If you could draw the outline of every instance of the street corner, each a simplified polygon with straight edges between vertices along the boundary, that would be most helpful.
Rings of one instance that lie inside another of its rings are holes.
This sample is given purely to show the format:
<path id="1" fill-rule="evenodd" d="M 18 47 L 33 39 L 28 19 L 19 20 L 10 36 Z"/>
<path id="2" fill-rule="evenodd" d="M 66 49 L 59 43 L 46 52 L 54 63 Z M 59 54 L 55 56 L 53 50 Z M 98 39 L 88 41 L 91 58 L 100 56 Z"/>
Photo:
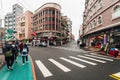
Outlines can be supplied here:
<path id="1" fill-rule="evenodd" d="M 120 80 L 120 72 L 119 72 L 109 75 L 110 77 L 116 79 L 116 80 Z"/>

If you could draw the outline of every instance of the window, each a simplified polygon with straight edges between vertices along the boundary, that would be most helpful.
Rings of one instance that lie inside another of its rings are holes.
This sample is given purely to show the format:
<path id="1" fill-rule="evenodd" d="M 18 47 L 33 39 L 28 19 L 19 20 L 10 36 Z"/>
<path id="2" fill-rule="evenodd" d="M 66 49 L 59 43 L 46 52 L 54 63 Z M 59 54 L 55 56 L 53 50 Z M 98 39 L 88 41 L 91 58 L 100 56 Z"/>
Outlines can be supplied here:
<path id="1" fill-rule="evenodd" d="M 102 23 L 102 19 L 100 15 L 98 18 L 98 24 L 101 24 Z"/>
<path id="2" fill-rule="evenodd" d="M 120 5 L 117 5 L 113 10 L 112 18 L 115 18 L 120 17 Z"/>
<path id="3" fill-rule="evenodd" d="M 102 0 L 98 0 L 98 11 L 101 7 L 102 9 Z"/>
<path id="4" fill-rule="evenodd" d="M 94 20 L 93 23 L 94 27 L 96 27 L 96 20 Z"/>
<path id="5" fill-rule="evenodd" d="M 92 23 L 90 23 L 90 29 L 94 28 L 93 27 Z"/>

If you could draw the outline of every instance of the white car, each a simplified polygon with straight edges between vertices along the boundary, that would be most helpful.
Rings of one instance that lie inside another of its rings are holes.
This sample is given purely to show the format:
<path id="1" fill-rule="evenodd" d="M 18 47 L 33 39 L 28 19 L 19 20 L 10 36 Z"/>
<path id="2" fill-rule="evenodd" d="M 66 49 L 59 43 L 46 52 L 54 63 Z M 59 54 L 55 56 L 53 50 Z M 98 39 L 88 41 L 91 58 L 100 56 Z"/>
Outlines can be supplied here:
<path id="1" fill-rule="evenodd" d="M 40 42 L 39 46 L 47 47 L 47 44 L 44 42 Z"/>

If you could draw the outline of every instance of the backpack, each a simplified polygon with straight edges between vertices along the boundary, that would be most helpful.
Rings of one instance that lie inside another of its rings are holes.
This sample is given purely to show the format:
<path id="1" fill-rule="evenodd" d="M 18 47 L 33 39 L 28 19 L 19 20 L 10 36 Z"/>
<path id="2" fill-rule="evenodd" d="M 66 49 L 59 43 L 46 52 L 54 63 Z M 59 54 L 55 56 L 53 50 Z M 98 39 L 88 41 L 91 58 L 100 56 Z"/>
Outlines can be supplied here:
<path id="1" fill-rule="evenodd" d="M 23 48 L 23 51 L 21 52 L 27 52 L 27 48 Z"/>
<path id="2" fill-rule="evenodd" d="M 11 57 L 12 55 L 12 50 L 11 49 L 8 51 L 6 51 L 6 57 Z"/>

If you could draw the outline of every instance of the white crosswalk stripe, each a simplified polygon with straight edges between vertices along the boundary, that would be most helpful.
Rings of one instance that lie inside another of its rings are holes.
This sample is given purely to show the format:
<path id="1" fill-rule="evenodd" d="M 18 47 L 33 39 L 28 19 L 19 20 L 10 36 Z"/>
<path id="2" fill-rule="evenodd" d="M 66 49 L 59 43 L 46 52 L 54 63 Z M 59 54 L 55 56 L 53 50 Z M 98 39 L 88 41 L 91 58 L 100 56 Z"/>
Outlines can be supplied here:
<path id="1" fill-rule="evenodd" d="M 110 58 L 114 59 L 114 58 L 109 56 L 97 54 L 98 53 L 89 53 L 92 55 L 100 56 L 101 57 Z"/>
<path id="2" fill-rule="evenodd" d="M 106 63 L 106 61 L 96 59 L 84 56 L 80 55 L 77 56 L 80 57 L 91 60 L 103 63 Z"/>
<path id="3" fill-rule="evenodd" d="M 38 67 L 42 73 L 44 77 L 49 77 L 54 75 L 45 67 L 45 65 L 39 60 L 37 60 L 35 61 Z"/>
<path id="4" fill-rule="evenodd" d="M 60 47 L 50 47 L 53 48 L 62 49 L 75 52 L 87 52 L 89 51 L 85 51 L 81 49 L 72 48 Z"/>
<path id="5" fill-rule="evenodd" d="M 73 61 L 65 58 L 64 57 L 60 57 L 60 59 L 61 59 L 72 64 L 77 66 L 81 68 L 84 68 L 87 67 L 83 65 Z"/>
<path id="6" fill-rule="evenodd" d="M 47 59 L 50 61 L 54 64 L 59 68 L 65 72 L 67 72 L 71 71 L 71 70 L 60 63 L 56 61 L 53 59 Z"/>
<path id="7" fill-rule="evenodd" d="M 51 64 L 55 64 L 52 66 L 56 66 L 56 67 L 64 72 L 70 72 L 72 69 L 69 68 L 69 66 L 64 66 L 65 63 L 68 63 L 77 67 L 81 68 L 85 68 L 89 65 L 93 65 L 92 66 L 96 65 L 97 67 L 98 63 L 96 62 L 105 63 L 107 62 L 106 61 L 115 61 L 112 59 L 111 59 L 104 57 L 96 55 L 91 54 L 87 55 L 89 54 L 85 54 L 83 55 L 69 56 L 68 57 L 68 58 L 63 57 L 59 57 L 59 61 L 60 60 L 65 62 L 61 64 L 60 62 L 52 58 L 50 58 L 47 60 L 51 62 Z M 35 62 L 37 65 L 39 69 L 45 78 L 52 76 L 54 75 L 49 71 L 50 66 L 49 68 L 47 65 L 47 67 L 39 60 L 35 60 Z M 86 63 L 85 65 L 84 65 L 79 62 Z M 103 60 L 101 60 L 102 58 Z M 106 60 L 105 62 L 104 60 L 105 60 Z"/>
<path id="8" fill-rule="evenodd" d="M 113 59 L 111 59 L 100 57 L 92 55 L 84 54 L 87 56 L 97 58 L 110 61 L 113 61 Z"/>
<path id="9" fill-rule="evenodd" d="M 92 65 L 97 65 L 97 64 L 89 61 L 78 58 L 77 57 L 69 56 L 70 58 L 81 61 Z"/>

